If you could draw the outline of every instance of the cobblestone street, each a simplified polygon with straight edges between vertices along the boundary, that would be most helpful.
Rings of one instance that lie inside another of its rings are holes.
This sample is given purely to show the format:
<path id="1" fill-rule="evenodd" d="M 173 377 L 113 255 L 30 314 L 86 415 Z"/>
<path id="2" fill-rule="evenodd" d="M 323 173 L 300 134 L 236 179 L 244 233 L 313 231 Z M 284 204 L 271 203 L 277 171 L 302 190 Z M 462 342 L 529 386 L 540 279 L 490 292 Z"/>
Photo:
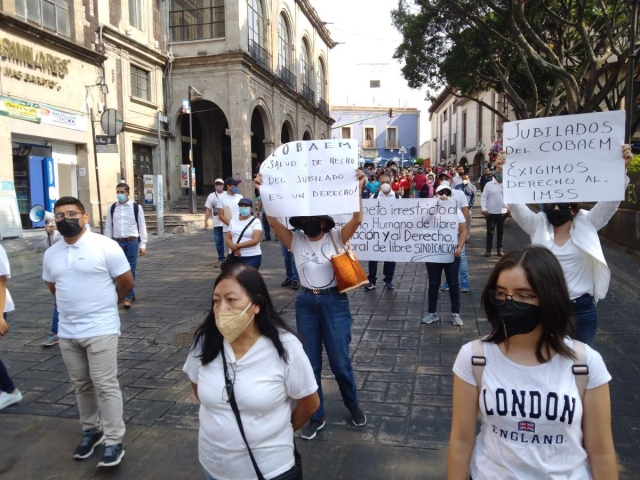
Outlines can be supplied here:
<path id="1" fill-rule="evenodd" d="M 10 279 L 9 286 L 17 311 L 9 317 L 12 332 L 0 342 L 0 355 L 25 398 L 21 403 L 0 413 L 0 429 L 3 439 L 0 457 L 1 479 L 86 479 L 91 478 L 162 479 L 205 478 L 197 460 L 198 406 L 182 368 L 193 331 L 210 309 L 212 287 L 216 272 L 212 231 L 151 239 L 147 256 L 138 261 L 137 299 L 130 311 L 121 310 L 122 329 L 119 370 L 128 432 L 125 438 L 127 454 L 121 466 L 112 472 L 96 471 L 94 458 L 76 463 L 70 457 L 81 435 L 74 393 L 57 346 L 46 350 L 39 345 L 49 330 L 54 302 L 38 272 Z M 362 288 L 350 294 L 353 328 L 352 352 L 361 403 L 369 419 L 363 429 L 352 427 L 327 363 L 323 386 L 326 398 L 327 426 L 313 442 L 298 440 L 307 479 L 406 479 L 445 478 L 447 444 L 451 417 L 452 366 L 460 346 L 489 330 L 479 303 L 481 288 L 498 257 L 484 258 L 484 222 L 476 216 L 468 249 L 471 292 L 462 294 L 462 329 L 451 325 L 448 292 L 442 292 L 439 305 L 442 322 L 423 326 L 420 321 L 426 313 L 427 274 L 423 264 L 397 264 L 393 291 L 378 289 L 367 293 Z M 640 309 L 640 259 L 605 245 L 605 254 L 614 275 L 608 297 L 598 305 L 599 329 L 595 347 L 602 355 L 613 378 L 611 383 L 614 435 L 622 479 L 640 478 L 640 331 L 638 316 Z M 284 270 L 278 242 L 263 242 L 263 265 L 261 269 L 276 303 L 290 325 L 295 327 L 294 292 L 280 286 Z M 513 220 L 505 231 L 505 250 L 529 241 Z M 78 289 L 78 295 L 91 299 L 91 292 Z"/>

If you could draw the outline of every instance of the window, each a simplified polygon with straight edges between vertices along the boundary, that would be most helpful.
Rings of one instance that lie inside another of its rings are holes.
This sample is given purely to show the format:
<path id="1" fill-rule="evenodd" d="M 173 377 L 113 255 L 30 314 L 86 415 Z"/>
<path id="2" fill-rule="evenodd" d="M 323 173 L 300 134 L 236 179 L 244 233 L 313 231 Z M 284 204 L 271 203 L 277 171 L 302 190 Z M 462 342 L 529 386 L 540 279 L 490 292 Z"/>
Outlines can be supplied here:
<path id="1" fill-rule="evenodd" d="M 131 65 L 131 95 L 135 97 L 150 101 L 149 88 L 149 72 L 148 72 L 133 65 Z"/>
<path id="2" fill-rule="evenodd" d="M 321 101 L 325 101 L 326 78 L 325 69 L 322 60 L 319 60 L 318 65 L 318 78 L 317 87 L 318 97 Z"/>
<path id="3" fill-rule="evenodd" d="M 445 123 L 447 122 L 447 115 L 448 111 L 446 109 L 442 114 L 442 122 Z"/>
<path id="4" fill-rule="evenodd" d="M 389 149 L 397 149 L 398 147 L 398 131 L 397 127 L 387 127 L 386 134 L 386 148 Z"/>
<path id="5" fill-rule="evenodd" d="M 142 30 L 142 0 L 129 0 L 129 24 L 133 27 L 139 30 Z"/>
<path id="6" fill-rule="evenodd" d="M 375 148 L 375 128 L 373 127 L 364 127 L 364 133 L 363 148 Z"/>
<path id="7" fill-rule="evenodd" d="M 224 0 L 171 0 L 170 13 L 170 22 L 171 40 L 175 42 L 217 38 L 223 38 L 225 34 L 225 19 Z"/>
<path id="8" fill-rule="evenodd" d="M 380 88 L 380 80 L 370 80 L 370 88 Z"/>
<path id="9" fill-rule="evenodd" d="M 350 139 L 351 137 L 351 128 L 350 126 L 346 126 L 341 128 L 341 139 Z"/>
<path id="10" fill-rule="evenodd" d="M 70 20 L 68 0 L 16 0 L 16 14 L 47 29 L 64 36 L 70 37 L 71 33 L 70 28 Z"/>
<path id="11" fill-rule="evenodd" d="M 252 41 L 256 45 L 263 47 L 265 46 L 265 24 L 263 14 L 263 0 L 249 0 L 248 5 L 248 19 L 249 39 L 250 45 Z"/>
<path id="12" fill-rule="evenodd" d="M 290 32 L 288 23 L 283 13 L 281 13 L 279 17 L 279 21 L 278 38 L 279 42 L 278 63 L 279 67 L 289 68 L 290 62 L 290 53 L 291 49 Z"/>
<path id="13" fill-rule="evenodd" d="M 466 148 L 467 134 L 467 113 L 465 110 L 462 114 L 462 133 L 461 144 L 461 148 Z"/>
<path id="14" fill-rule="evenodd" d="M 303 81 L 303 85 L 310 87 L 311 85 L 311 70 L 309 50 L 309 46 L 305 37 L 302 42 L 301 59 L 300 57 L 301 67 L 301 73 Z"/>

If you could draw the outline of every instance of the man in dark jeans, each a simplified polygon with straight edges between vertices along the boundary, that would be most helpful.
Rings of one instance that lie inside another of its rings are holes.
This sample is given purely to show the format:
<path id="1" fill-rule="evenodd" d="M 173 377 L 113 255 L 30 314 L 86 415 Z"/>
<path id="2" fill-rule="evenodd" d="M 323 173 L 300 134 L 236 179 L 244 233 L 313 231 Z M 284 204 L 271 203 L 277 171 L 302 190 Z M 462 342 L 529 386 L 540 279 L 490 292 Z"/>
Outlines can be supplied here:
<path id="1" fill-rule="evenodd" d="M 494 231 L 497 229 L 497 240 L 496 244 L 497 250 L 497 254 L 500 258 L 503 254 L 503 244 L 504 224 L 508 214 L 507 208 L 503 201 L 502 188 L 502 173 L 498 173 L 494 179 L 486 184 L 482 193 L 481 200 L 482 215 L 485 216 L 487 228 L 485 257 L 490 257 L 492 248 Z"/>

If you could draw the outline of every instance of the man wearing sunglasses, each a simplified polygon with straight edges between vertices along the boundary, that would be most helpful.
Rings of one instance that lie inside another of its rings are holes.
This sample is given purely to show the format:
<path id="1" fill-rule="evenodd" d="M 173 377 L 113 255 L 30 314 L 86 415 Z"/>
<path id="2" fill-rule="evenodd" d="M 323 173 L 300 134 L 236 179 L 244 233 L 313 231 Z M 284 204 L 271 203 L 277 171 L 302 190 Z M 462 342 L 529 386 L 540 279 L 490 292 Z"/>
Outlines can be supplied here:
<path id="1" fill-rule="evenodd" d="M 118 305 L 133 288 L 134 282 L 129 263 L 123 251 L 115 241 L 87 230 L 88 217 L 82 203 L 74 197 L 62 197 L 56 202 L 54 212 L 57 230 L 64 239 L 54 244 L 45 252 L 43 262 L 43 277 L 55 298 L 59 313 L 58 337 L 61 353 L 76 392 L 77 403 L 83 429 L 82 440 L 72 456 L 79 461 L 91 457 L 97 445 L 106 444 L 97 467 L 111 467 L 119 464 L 124 454 L 122 442 L 125 431 L 122 396 L 117 376 L 117 356 L 120 327 Z"/>

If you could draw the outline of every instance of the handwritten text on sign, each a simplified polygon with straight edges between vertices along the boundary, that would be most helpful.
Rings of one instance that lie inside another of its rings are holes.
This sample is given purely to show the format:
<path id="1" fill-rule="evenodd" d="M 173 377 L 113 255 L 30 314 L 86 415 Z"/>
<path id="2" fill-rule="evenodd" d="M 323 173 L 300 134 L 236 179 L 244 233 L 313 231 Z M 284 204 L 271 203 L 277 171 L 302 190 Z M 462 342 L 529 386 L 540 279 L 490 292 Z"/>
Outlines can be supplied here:
<path id="1" fill-rule="evenodd" d="M 263 182 L 260 192 L 266 213 L 271 216 L 284 217 L 318 215 L 355 211 L 359 210 L 359 189 L 356 173 L 358 154 L 357 140 L 318 140 L 293 142 L 282 145 L 262 163 L 260 170 Z"/>
<path id="2" fill-rule="evenodd" d="M 454 261 L 455 251 L 458 244 L 458 221 L 456 204 L 450 201 L 444 202 L 437 199 L 402 199 L 384 200 L 371 198 L 363 201 L 363 221 L 351 240 L 351 245 L 359 260 L 407 262 L 428 262 L 449 263 Z M 337 226 L 341 226 L 348 221 L 351 215 L 333 215 Z"/>
<path id="3" fill-rule="evenodd" d="M 622 200 L 624 196 L 624 161 L 621 154 L 621 148 L 624 142 L 625 115 L 623 111 L 607 112 L 544 118 L 511 122 L 504 124 L 504 143 L 507 160 L 503 170 L 504 181 L 503 186 L 505 203 L 549 203 L 558 202 L 609 201 Z"/>

